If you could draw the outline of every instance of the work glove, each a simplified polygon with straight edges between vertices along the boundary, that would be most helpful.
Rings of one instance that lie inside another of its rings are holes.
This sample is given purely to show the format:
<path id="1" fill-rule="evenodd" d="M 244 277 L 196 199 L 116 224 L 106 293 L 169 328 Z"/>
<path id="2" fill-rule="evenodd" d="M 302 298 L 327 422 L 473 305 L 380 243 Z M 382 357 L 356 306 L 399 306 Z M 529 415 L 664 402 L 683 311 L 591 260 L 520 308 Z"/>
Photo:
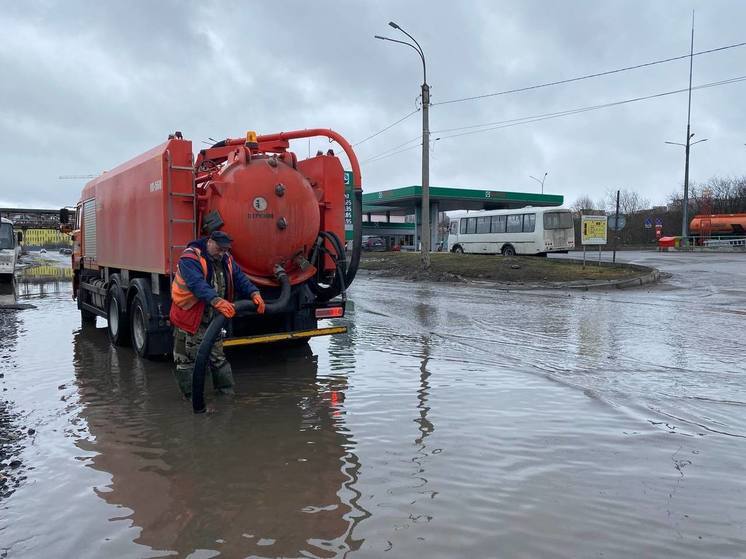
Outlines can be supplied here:
<path id="1" fill-rule="evenodd" d="M 265 310 L 265 303 L 263 299 L 258 291 L 257 291 L 252 294 L 252 300 L 255 304 L 257 308 L 257 314 L 264 314 Z"/>
<path id="2" fill-rule="evenodd" d="M 228 301 L 224 299 L 220 298 L 216 298 L 212 303 L 213 307 L 224 316 L 229 319 L 233 318 L 235 316 L 236 312 L 234 305 Z"/>

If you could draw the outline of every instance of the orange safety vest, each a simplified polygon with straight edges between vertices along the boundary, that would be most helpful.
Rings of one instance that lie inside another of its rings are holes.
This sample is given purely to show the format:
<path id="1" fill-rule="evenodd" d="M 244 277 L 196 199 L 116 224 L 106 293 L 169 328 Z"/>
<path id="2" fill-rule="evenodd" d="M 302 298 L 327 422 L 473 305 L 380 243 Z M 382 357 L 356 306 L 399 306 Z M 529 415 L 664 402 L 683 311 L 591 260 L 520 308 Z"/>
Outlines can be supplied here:
<path id="1" fill-rule="evenodd" d="M 171 286 L 171 298 L 172 302 L 169 319 L 172 324 L 191 334 L 197 333 L 206 304 L 192 293 L 177 266 L 177 271 Z M 207 260 L 203 257 L 199 248 L 189 246 L 182 254 L 181 258 L 188 258 L 200 262 L 205 281 L 208 275 L 208 267 Z M 230 253 L 228 256 L 226 282 L 226 300 L 233 301 L 233 262 Z"/>

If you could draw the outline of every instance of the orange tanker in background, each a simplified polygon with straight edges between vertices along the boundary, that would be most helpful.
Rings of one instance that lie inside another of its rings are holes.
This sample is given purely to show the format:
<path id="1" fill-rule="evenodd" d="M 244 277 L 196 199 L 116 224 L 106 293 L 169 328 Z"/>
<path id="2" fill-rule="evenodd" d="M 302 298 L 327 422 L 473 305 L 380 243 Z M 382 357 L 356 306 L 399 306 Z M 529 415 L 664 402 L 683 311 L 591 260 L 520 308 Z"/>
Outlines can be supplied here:
<path id="1" fill-rule="evenodd" d="M 724 236 L 732 235 L 735 236 L 746 236 L 746 213 L 739 213 L 737 214 L 731 214 L 695 215 L 691 221 L 689 227 L 690 234 L 697 236 L 705 235 Z"/>
<path id="2" fill-rule="evenodd" d="M 222 140 L 192 156 L 192 144 L 177 131 L 164 143 L 94 179 L 85 186 L 77 206 L 73 256 L 74 289 L 83 322 L 95 322 L 96 316 L 107 318 L 110 340 L 116 345 L 132 345 L 141 357 L 157 356 L 171 352 L 172 329 L 168 321 L 170 306 L 170 286 L 180 255 L 189 241 L 221 229 L 234 239 L 232 255 L 276 310 L 264 316 L 249 315 L 233 319 L 227 346 L 293 339 L 305 340 L 313 336 L 345 332 L 341 326 L 318 329 L 318 320 L 344 316 L 347 288 L 355 277 L 360 257 L 362 201 L 359 164 L 350 144 L 336 132 L 323 128 L 259 136 L 250 131 L 244 138 Z M 337 142 L 346 153 L 353 173 L 353 250 L 349 262 L 344 249 L 345 223 L 345 184 L 342 163 L 332 151 L 300 161 L 289 149 L 289 140 L 321 136 Z"/>

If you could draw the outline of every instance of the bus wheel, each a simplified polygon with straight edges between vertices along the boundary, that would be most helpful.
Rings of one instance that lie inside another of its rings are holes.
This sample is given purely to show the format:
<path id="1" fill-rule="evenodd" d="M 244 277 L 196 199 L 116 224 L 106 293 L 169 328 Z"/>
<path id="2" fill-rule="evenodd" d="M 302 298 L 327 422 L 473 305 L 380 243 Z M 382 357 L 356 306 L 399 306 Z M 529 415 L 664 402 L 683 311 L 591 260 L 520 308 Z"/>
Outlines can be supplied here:
<path id="1" fill-rule="evenodd" d="M 516 255 L 515 248 L 511 245 L 505 245 L 502 249 L 502 255 L 505 256 L 511 257 Z"/>
<path id="2" fill-rule="evenodd" d="M 125 312 L 126 306 L 124 294 L 117 280 L 118 276 L 112 276 L 112 280 L 107 294 L 106 301 L 107 318 L 108 324 L 107 328 L 110 340 L 116 346 L 126 346 L 130 345 L 130 332 L 127 313 Z"/>
<path id="3" fill-rule="evenodd" d="M 453 248 L 453 252 L 457 254 L 463 254 L 464 252 L 463 248 L 461 245 L 457 245 Z"/>

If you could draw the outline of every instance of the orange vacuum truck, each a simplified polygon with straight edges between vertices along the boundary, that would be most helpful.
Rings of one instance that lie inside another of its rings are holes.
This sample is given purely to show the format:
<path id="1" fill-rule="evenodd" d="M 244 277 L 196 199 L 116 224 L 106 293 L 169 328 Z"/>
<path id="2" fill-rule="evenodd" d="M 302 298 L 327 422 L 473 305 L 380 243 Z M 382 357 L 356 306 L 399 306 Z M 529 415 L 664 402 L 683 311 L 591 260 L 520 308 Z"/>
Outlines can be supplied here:
<path id="1" fill-rule="evenodd" d="M 318 320 L 345 316 L 346 290 L 356 276 L 361 250 L 362 193 L 358 160 L 349 143 L 336 132 L 322 128 L 258 136 L 249 131 L 244 138 L 222 140 L 192 156 L 192 143 L 177 132 L 164 143 L 86 183 L 69 229 L 73 231 L 74 292 L 83 323 L 93 323 L 98 315 L 107 319 L 110 341 L 117 346 L 132 345 L 140 356 L 150 358 L 172 352 L 172 329 L 168 319 L 171 302 L 169 289 L 181 254 L 189 241 L 221 229 L 234 239 L 232 253 L 236 262 L 258 287 L 267 303 L 267 314 L 258 317 L 252 302 L 240 302 L 238 315 L 227 325 L 226 346 L 293 340 L 346 332 L 343 326 L 318 328 Z M 300 161 L 289 149 L 290 140 L 322 136 L 339 143 L 349 160 L 353 175 L 352 206 L 353 249 L 349 259 L 345 252 L 345 182 L 342 164 L 332 151 Z"/>

